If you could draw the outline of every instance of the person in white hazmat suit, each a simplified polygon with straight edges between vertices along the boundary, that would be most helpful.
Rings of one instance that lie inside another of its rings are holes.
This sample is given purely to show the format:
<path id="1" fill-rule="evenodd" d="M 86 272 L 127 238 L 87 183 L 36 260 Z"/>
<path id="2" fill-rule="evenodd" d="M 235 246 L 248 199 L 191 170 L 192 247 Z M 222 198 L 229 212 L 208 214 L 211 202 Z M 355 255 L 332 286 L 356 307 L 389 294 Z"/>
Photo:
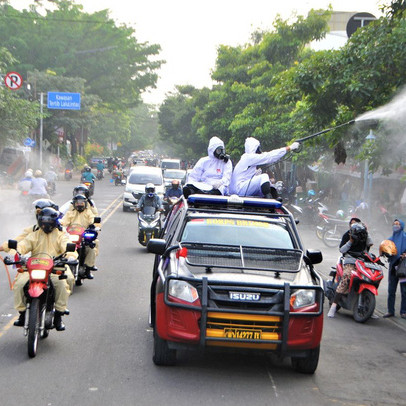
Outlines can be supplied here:
<path id="1" fill-rule="evenodd" d="M 227 195 L 233 169 L 229 154 L 228 156 L 225 152 L 224 142 L 219 138 L 215 136 L 210 139 L 208 147 L 208 156 L 199 159 L 192 171 L 188 176 L 187 183 L 183 189 L 183 193 L 186 198 L 191 194 L 204 192 L 212 194 L 223 195 Z"/>
<path id="2" fill-rule="evenodd" d="M 291 145 L 268 152 L 262 152 L 260 142 L 256 139 L 252 137 L 247 137 L 245 143 L 245 152 L 235 167 L 230 184 L 230 194 L 236 194 L 240 196 L 253 196 L 271 198 L 271 185 L 269 175 L 256 169 L 260 165 L 272 164 L 276 162 L 284 156 L 287 152 L 295 150 L 301 145 L 297 142 L 292 143 Z"/>

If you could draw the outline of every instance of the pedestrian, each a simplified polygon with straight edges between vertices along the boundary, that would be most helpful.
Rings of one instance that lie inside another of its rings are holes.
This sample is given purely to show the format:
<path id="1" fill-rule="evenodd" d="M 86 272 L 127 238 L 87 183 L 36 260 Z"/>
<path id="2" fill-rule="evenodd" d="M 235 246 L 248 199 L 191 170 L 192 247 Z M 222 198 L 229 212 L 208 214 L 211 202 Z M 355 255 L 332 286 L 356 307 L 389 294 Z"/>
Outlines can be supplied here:
<path id="1" fill-rule="evenodd" d="M 389 239 L 395 243 L 397 250 L 397 254 L 389 257 L 389 270 L 387 312 L 383 317 L 387 318 L 395 316 L 395 301 L 398 282 L 400 285 L 401 299 L 400 314 L 401 318 L 406 319 L 406 281 L 402 280 L 396 276 L 396 269 L 400 262 L 406 258 L 406 234 L 404 231 L 404 222 L 395 218 L 392 226 L 393 230 L 393 234 Z"/>

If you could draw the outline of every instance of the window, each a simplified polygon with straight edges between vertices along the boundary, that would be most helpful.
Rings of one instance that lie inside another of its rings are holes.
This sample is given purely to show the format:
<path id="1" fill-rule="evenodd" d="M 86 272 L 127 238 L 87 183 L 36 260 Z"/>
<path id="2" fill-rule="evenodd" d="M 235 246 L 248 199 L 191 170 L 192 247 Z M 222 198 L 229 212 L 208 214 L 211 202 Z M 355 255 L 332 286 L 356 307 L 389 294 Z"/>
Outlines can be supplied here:
<path id="1" fill-rule="evenodd" d="M 133 184 L 143 184 L 152 183 L 155 185 L 161 185 L 162 183 L 162 177 L 158 174 L 138 173 L 132 173 L 129 178 L 128 183 Z"/>

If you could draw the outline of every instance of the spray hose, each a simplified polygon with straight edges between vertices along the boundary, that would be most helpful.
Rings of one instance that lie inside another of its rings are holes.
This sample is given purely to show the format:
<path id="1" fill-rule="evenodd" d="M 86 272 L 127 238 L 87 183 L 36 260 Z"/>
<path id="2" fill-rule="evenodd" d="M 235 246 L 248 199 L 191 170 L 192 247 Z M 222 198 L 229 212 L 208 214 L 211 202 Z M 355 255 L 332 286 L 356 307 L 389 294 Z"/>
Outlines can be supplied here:
<path id="1" fill-rule="evenodd" d="M 13 284 L 11 280 L 10 274 L 7 266 L 4 262 L 4 261 L 3 257 L 0 256 L 1 261 L 3 264 L 5 268 L 8 279 L 10 290 L 13 290 Z"/>
<path id="2" fill-rule="evenodd" d="M 347 122 L 321 131 L 308 136 L 302 138 L 294 141 L 301 143 L 305 141 L 316 137 L 323 134 L 341 127 L 353 124 L 355 121 L 356 120 L 352 120 Z M 299 152 L 300 152 L 301 148 L 300 148 L 296 151 Z"/>

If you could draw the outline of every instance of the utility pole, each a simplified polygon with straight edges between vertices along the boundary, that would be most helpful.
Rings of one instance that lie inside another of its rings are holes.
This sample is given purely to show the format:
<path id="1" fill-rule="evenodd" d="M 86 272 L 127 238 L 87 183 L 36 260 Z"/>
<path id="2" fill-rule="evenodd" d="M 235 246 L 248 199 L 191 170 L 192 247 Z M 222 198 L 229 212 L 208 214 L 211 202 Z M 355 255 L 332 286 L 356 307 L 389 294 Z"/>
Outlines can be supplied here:
<path id="1" fill-rule="evenodd" d="M 44 94 L 42 91 L 40 94 L 40 138 L 39 147 L 40 151 L 39 158 L 40 169 L 42 170 L 43 156 L 43 98 Z"/>

